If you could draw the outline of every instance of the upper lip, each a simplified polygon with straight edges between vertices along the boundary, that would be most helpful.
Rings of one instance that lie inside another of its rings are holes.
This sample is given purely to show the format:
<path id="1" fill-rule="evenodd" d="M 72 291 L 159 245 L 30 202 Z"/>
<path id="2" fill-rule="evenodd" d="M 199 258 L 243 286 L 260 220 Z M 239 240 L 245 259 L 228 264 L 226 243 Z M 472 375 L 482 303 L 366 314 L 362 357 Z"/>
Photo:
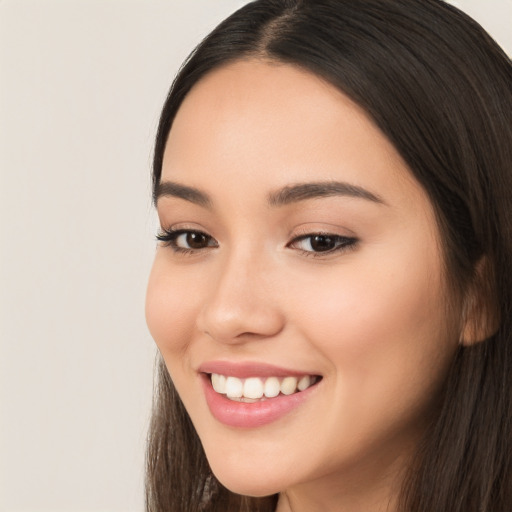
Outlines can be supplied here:
<path id="1" fill-rule="evenodd" d="M 233 362 L 222 360 L 204 362 L 198 367 L 198 372 L 211 374 L 212 373 L 235 377 L 243 379 L 251 377 L 279 377 L 294 376 L 298 377 L 306 375 L 319 375 L 313 372 L 290 369 L 270 364 L 258 362 Z"/>

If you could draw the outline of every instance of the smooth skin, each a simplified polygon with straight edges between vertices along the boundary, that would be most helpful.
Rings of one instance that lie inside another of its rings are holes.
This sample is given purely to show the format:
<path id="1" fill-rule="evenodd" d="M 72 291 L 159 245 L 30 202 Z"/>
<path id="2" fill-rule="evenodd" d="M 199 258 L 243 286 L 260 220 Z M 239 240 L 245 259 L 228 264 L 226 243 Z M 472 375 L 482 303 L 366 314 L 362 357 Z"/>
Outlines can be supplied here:
<path id="1" fill-rule="evenodd" d="M 159 242 L 147 292 L 147 323 L 201 440 L 213 472 L 233 492 L 257 496 L 280 493 L 278 512 L 393 512 L 403 472 L 431 414 L 461 336 L 461 316 L 447 288 L 439 232 L 431 203 L 393 146 L 363 111 L 338 90 L 308 72 L 289 65 L 254 59 L 229 64 L 208 74 L 188 94 L 175 119 L 164 154 L 162 180 L 199 190 L 201 198 L 162 194 L 156 205 L 163 230 L 185 230 L 170 243 Z M 281 419 L 257 428 L 232 428 L 217 422 L 207 407 L 198 369 L 202 363 L 214 360 L 267 363 L 323 377 L 307 401 Z M 320 197 L 293 197 L 287 202 L 276 201 L 279 193 L 297 184 L 341 184 L 359 187 L 357 195 L 337 191 Z"/>

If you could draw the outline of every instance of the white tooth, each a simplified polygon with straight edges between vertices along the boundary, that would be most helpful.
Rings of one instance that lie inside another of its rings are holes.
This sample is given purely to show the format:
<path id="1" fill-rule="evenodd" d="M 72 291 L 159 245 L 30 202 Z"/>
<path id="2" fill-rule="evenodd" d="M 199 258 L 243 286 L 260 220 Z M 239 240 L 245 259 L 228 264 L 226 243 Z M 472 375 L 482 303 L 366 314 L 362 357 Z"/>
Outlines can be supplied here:
<path id="1" fill-rule="evenodd" d="M 243 382 L 239 379 L 235 377 L 230 376 L 226 378 L 225 388 L 225 392 L 228 398 L 237 398 L 242 397 L 243 391 Z"/>
<path id="2" fill-rule="evenodd" d="M 270 377 L 266 379 L 264 386 L 264 395 L 268 398 L 272 398 L 277 396 L 280 392 L 280 385 L 279 381 L 277 377 Z"/>
<path id="3" fill-rule="evenodd" d="M 223 375 L 213 373 L 211 376 L 211 380 L 212 384 L 213 387 L 216 392 L 221 394 L 225 394 L 226 382 L 226 377 Z"/>
<path id="4" fill-rule="evenodd" d="M 260 399 L 263 395 L 263 385 L 262 381 L 258 378 L 249 378 L 245 380 L 243 388 L 243 396 L 247 398 L 254 399 Z"/>
<path id="5" fill-rule="evenodd" d="M 283 394 L 285 395 L 289 395 L 293 394 L 296 390 L 297 386 L 297 378 L 295 377 L 285 377 L 281 383 L 280 389 Z"/>
<path id="6" fill-rule="evenodd" d="M 307 376 L 303 376 L 299 381 L 297 386 L 299 391 L 303 391 L 309 387 L 310 387 L 311 383 L 311 381 L 310 377 L 306 375 Z"/>
<path id="7" fill-rule="evenodd" d="M 230 400 L 239 402 L 250 403 L 255 403 L 260 401 L 262 399 L 252 399 L 244 397 L 239 397 L 241 398 L 230 398 Z"/>

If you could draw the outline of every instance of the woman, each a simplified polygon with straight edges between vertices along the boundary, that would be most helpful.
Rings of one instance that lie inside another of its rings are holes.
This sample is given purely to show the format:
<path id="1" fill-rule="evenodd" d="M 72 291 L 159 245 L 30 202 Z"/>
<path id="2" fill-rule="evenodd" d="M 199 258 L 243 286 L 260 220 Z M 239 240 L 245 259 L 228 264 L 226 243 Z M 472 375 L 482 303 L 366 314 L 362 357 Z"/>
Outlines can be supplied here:
<path id="1" fill-rule="evenodd" d="M 438 0 L 259 0 L 240 9 L 209 35 L 187 61 L 172 86 L 161 117 L 154 157 L 154 197 L 161 224 L 157 253 L 148 288 L 147 323 L 162 355 L 148 450 L 147 504 L 150 511 L 306 511 L 499 512 L 511 509 L 511 487 L 512 253 L 512 68 L 509 59 L 478 25 L 454 8 Z"/>

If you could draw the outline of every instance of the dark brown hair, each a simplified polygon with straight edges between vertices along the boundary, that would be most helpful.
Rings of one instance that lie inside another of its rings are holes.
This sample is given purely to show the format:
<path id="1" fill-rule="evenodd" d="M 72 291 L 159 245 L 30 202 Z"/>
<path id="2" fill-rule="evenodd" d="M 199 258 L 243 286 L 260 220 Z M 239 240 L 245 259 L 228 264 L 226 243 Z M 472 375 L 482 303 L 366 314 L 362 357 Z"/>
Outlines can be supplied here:
<path id="1" fill-rule="evenodd" d="M 402 512 L 506 512 L 512 505 L 512 65 L 509 58 L 475 21 L 441 0 L 259 0 L 246 5 L 218 26 L 193 52 L 176 77 L 163 108 L 156 140 L 153 171 L 154 188 L 159 184 L 165 144 L 175 116 L 183 100 L 194 85 L 211 70 L 240 59 L 263 58 L 299 66 L 325 79 L 363 107 L 405 160 L 414 176 L 427 192 L 436 212 L 443 241 L 447 276 L 458 296 L 468 298 L 467 309 L 477 322 L 472 331 L 480 343 L 460 347 L 444 387 L 437 414 L 424 439 L 404 481 L 399 504 Z M 162 361 L 160 361 L 148 447 L 146 496 L 148 512 L 242 511 L 274 511 L 278 497 L 252 498 L 239 496 L 225 489 L 211 473 L 200 442 Z"/>

